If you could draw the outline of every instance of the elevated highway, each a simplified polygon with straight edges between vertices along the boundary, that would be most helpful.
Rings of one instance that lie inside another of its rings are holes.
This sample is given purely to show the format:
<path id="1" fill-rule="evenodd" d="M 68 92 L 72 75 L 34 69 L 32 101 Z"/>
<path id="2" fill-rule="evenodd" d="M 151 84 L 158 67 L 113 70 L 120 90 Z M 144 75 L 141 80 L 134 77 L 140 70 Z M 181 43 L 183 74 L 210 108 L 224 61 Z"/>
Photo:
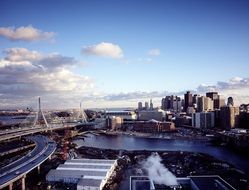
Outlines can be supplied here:
<path id="1" fill-rule="evenodd" d="M 56 143 L 48 138 L 44 136 L 40 135 L 36 135 L 38 136 L 34 136 L 26 137 L 26 139 L 31 141 L 35 143 L 35 147 L 33 150 L 23 157 L 0 169 L 0 189 L 9 186 L 9 189 L 11 190 L 14 182 L 20 179 L 22 179 L 22 190 L 26 189 L 25 188 L 25 178 L 27 173 L 28 173 L 35 168 L 39 168 L 42 163 L 49 158 L 50 158 L 56 149 Z"/>
<path id="2" fill-rule="evenodd" d="M 76 123 L 71 123 L 69 124 L 64 125 L 62 124 L 58 124 L 50 125 L 50 127 L 27 127 L 20 129 L 16 129 L 5 131 L 1 131 L 0 134 L 0 142 L 24 136 L 31 135 L 36 133 L 52 131 L 57 130 L 72 128 L 76 126 Z"/>

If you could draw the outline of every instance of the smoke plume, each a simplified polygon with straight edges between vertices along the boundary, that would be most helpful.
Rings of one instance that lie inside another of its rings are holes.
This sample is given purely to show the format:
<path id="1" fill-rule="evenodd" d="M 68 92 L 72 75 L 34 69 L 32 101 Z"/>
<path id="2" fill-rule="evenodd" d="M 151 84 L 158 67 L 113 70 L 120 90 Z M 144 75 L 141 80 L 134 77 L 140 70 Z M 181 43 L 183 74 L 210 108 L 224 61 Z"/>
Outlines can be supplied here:
<path id="1" fill-rule="evenodd" d="M 149 178 L 155 182 L 157 184 L 163 184 L 169 186 L 173 185 L 177 185 L 177 180 L 175 176 L 166 168 L 164 166 L 161 162 L 162 159 L 161 158 L 158 154 L 159 153 L 152 153 L 152 155 L 148 157 L 146 161 L 143 164 L 143 168 L 148 171 Z"/>

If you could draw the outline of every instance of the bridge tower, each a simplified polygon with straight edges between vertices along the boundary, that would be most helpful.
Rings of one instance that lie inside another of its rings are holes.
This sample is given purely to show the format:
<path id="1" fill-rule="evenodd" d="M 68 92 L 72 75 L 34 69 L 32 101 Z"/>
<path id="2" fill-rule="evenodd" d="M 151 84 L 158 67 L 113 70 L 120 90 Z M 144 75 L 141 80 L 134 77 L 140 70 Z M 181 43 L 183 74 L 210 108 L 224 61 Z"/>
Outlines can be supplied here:
<path id="1" fill-rule="evenodd" d="M 33 126 L 35 127 L 37 125 L 44 125 L 44 123 L 46 127 L 50 127 L 49 126 L 45 117 L 41 108 L 41 99 L 39 96 L 38 101 L 38 111 L 35 117 L 34 124 Z"/>
<path id="2" fill-rule="evenodd" d="M 79 122 L 83 123 L 87 123 L 87 116 L 83 109 L 82 110 L 82 105 L 80 101 L 80 109 L 78 118 Z"/>

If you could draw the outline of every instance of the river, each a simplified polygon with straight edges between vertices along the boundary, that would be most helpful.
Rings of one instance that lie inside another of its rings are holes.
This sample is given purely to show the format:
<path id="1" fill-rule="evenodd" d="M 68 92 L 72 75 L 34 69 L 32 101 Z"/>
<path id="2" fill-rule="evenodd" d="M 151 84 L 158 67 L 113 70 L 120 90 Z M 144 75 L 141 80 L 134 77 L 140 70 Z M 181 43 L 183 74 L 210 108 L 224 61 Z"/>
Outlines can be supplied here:
<path id="1" fill-rule="evenodd" d="M 115 136 L 101 135 L 88 135 L 87 138 L 74 140 L 74 141 L 79 147 L 84 146 L 100 148 L 109 149 L 114 149 L 137 150 L 157 150 L 176 151 L 180 151 L 199 152 L 208 154 L 220 160 L 222 160 L 234 165 L 237 168 L 249 173 L 249 156 L 245 156 L 239 155 L 233 152 L 225 147 L 221 147 L 211 146 L 208 141 L 190 140 L 176 140 L 148 138 L 144 138 L 124 135 Z"/>

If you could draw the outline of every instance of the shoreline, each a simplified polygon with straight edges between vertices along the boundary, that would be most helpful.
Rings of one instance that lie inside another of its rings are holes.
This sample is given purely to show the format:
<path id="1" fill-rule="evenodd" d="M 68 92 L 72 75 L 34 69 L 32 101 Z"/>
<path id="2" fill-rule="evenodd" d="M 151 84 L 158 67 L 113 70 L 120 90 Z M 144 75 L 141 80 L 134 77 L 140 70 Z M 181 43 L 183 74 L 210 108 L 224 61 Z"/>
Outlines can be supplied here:
<path id="1" fill-rule="evenodd" d="M 186 140 L 203 141 L 210 141 L 211 139 L 207 137 L 192 137 L 188 136 L 182 137 L 184 136 L 176 136 L 171 134 L 175 134 L 173 132 L 169 133 L 163 133 L 159 134 L 153 133 L 155 134 L 148 133 L 134 132 L 116 131 L 104 131 L 106 132 L 96 133 L 99 134 L 107 135 L 112 136 L 117 136 L 119 135 L 130 136 L 138 138 L 158 139 L 171 140 Z M 170 134 L 172 135 L 169 135 Z"/>

